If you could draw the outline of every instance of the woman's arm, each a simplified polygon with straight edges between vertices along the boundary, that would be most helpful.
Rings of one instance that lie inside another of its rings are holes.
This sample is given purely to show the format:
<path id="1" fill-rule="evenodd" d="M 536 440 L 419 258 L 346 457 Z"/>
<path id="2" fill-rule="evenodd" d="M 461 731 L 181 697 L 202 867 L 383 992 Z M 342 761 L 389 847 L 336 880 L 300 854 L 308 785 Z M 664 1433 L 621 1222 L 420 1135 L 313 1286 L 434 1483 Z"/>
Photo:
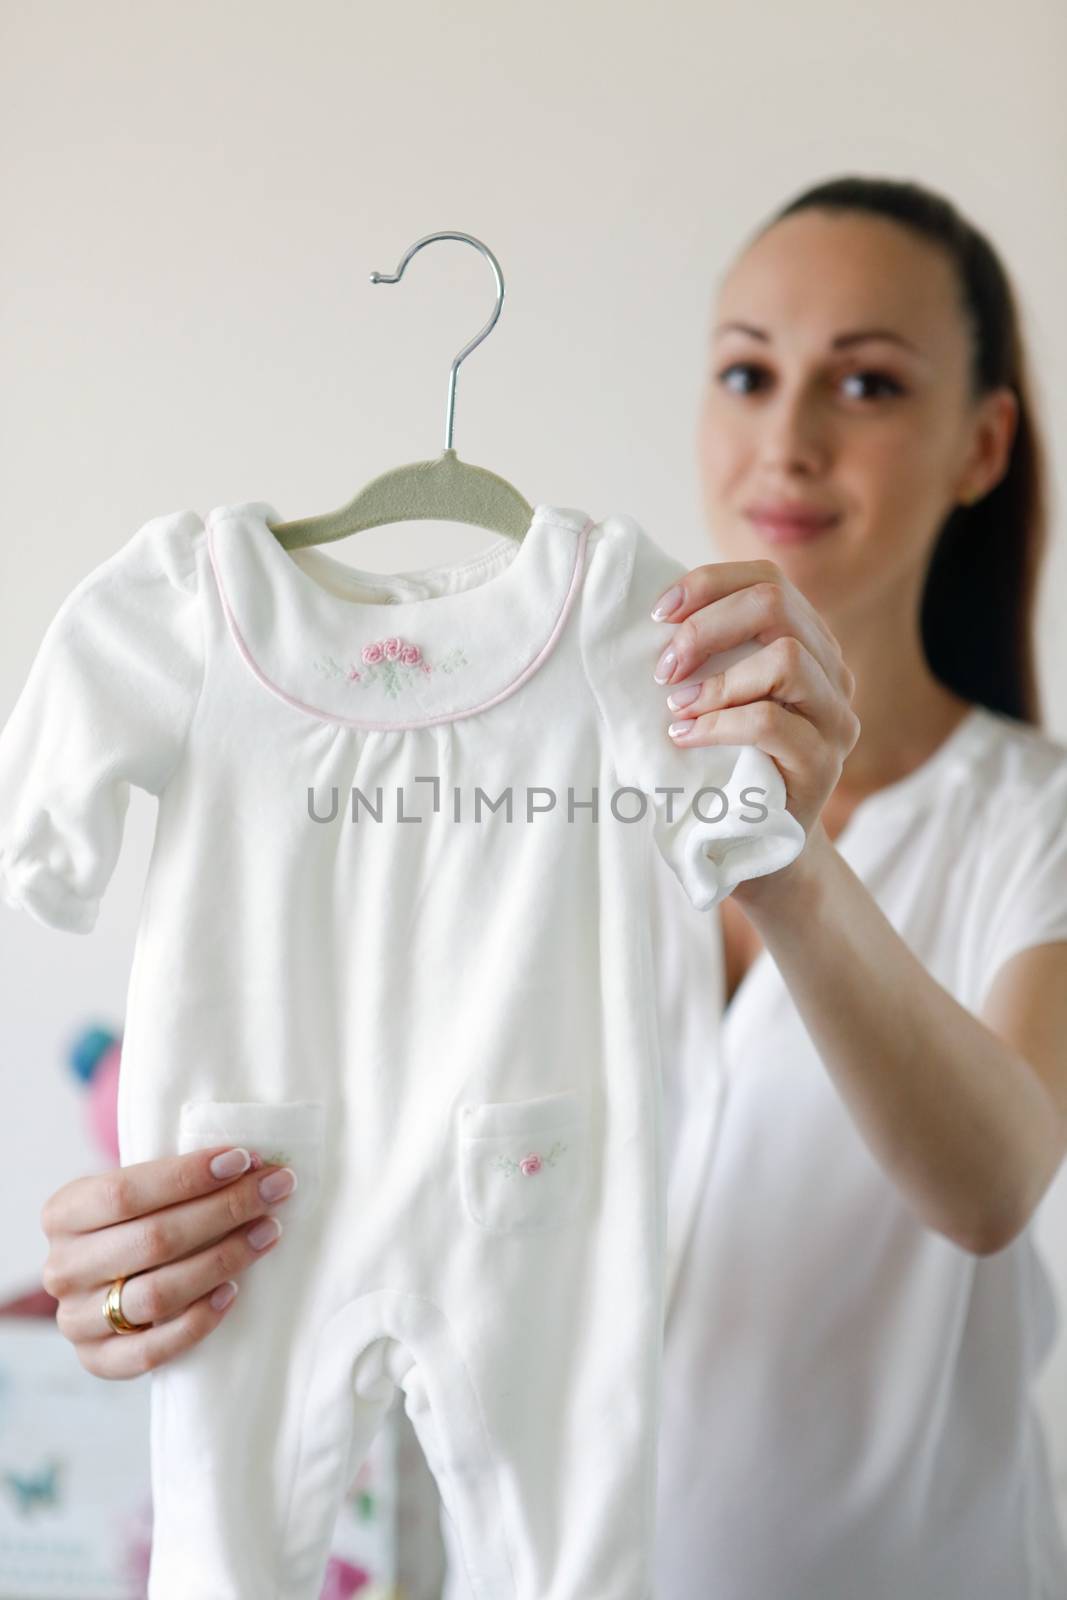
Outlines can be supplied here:
<path id="1" fill-rule="evenodd" d="M 788 868 L 738 884 L 732 894 L 769 949 L 820 1055 L 875 1157 L 929 1225 L 976 1254 L 1004 1247 L 1026 1224 L 1067 1152 L 1067 941 L 1021 950 L 1006 961 L 990 989 L 981 1020 L 961 1005 L 926 971 L 830 840 L 819 820 L 860 732 L 851 702 L 856 683 L 826 622 L 773 561 L 717 562 L 694 568 L 653 613 L 677 623 L 670 648 L 653 672 L 679 719 L 670 728 L 680 747 L 717 743 L 758 745 L 777 762 L 786 784 L 789 809 L 806 830 L 806 847 Z M 695 672 L 713 655 L 752 638 L 764 647 L 704 681 L 697 696 L 673 707 L 669 687 Z"/>
<path id="2" fill-rule="evenodd" d="M 981 1020 L 960 1004 L 930 975 L 892 926 L 868 890 L 817 823 L 798 861 L 777 873 L 740 884 L 733 894 L 770 952 L 817 1049 L 873 1154 L 927 1224 L 978 1255 L 1002 1249 L 1025 1227 L 1067 1153 L 1067 941 L 1021 950 L 1004 964 L 989 990 Z"/>

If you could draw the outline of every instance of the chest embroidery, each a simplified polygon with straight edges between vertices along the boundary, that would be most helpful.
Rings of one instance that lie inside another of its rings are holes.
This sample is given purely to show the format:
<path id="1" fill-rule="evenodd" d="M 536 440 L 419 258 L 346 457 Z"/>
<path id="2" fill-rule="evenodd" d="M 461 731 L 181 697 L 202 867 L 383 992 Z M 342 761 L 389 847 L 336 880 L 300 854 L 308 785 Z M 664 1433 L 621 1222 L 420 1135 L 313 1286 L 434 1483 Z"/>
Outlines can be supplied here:
<path id="1" fill-rule="evenodd" d="M 418 645 L 396 636 L 390 637 L 363 645 L 359 663 L 340 664 L 333 656 L 320 657 L 313 665 L 325 676 L 344 679 L 363 688 L 379 684 L 391 698 L 397 698 L 416 681 L 439 672 L 450 674 L 470 664 L 458 645 L 434 662 L 428 661 Z"/>

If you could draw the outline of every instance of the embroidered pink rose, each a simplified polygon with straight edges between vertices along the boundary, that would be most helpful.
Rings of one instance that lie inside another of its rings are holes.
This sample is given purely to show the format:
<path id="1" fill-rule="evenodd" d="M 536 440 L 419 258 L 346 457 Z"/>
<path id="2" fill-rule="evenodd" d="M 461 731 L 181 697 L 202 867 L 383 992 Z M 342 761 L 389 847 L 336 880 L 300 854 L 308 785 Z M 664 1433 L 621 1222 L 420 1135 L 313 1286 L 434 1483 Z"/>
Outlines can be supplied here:
<path id="1" fill-rule="evenodd" d="M 343 666 L 331 656 L 319 657 L 314 664 L 317 670 L 328 676 L 343 678 L 364 688 L 376 685 L 392 698 L 399 699 L 418 681 L 436 674 L 450 675 L 471 665 L 460 646 L 453 646 L 431 662 L 427 661 L 419 645 L 398 636 L 390 636 L 361 646 L 361 659 L 365 669 L 362 673 L 353 662 Z"/>
<path id="2" fill-rule="evenodd" d="M 518 1161 L 503 1153 L 497 1154 L 493 1159 L 493 1167 L 510 1179 L 517 1175 L 532 1176 L 540 1172 L 544 1165 L 555 1167 L 561 1156 L 568 1148 L 567 1144 L 556 1139 L 550 1148 L 542 1154 L 535 1152 L 530 1153 Z"/>

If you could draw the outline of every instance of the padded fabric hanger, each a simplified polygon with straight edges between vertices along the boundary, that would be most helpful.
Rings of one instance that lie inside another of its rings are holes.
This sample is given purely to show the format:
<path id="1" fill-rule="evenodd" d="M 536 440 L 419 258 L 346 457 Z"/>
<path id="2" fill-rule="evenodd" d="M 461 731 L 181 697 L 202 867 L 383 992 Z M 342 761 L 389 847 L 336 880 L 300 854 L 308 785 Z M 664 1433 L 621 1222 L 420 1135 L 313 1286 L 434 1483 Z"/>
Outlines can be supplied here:
<path id="1" fill-rule="evenodd" d="M 361 530 L 396 521 L 439 519 L 475 524 L 521 540 L 532 523 L 534 510 L 515 486 L 489 470 L 459 460 L 453 446 L 456 377 L 460 363 L 489 334 L 501 312 L 505 286 L 498 261 L 485 244 L 467 233 L 448 231 L 430 234 L 416 241 L 403 256 L 394 274 L 371 273 L 372 283 L 398 283 L 411 257 L 428 243 L 444 239 L 462 240 L 476 247 L 490 263 L 496 281 L 497 297 L 493 314 L 478 334 L 460 351 L 451 364 L 446 419 L 445 447 L 439 458 L 400 465 L 372 479 L 347 504 L 334 511 L 272 525 L 273 534 L 286 549 L 324 544 Z"/>

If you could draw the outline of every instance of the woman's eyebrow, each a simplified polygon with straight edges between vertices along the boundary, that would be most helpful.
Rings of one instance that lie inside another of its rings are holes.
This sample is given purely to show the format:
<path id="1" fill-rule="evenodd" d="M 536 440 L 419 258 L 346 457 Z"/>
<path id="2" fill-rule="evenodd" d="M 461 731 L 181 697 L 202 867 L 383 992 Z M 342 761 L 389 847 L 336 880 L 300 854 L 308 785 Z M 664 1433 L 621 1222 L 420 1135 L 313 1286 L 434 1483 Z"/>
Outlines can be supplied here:
<path id="1" fill-rule="evenodd" d="M 845 332 L 835 336 L 831 342 L 831 349 L 841 349 L 864 341 L 879 340 L 895 343 L 905 348 L 921 359 L 926 359 L 915 345 L 902 335 L 892 330 L 879 328 L 868 328 Z M 766 330 L 742 321 L 732 320 L 720 324 L 714 331 L 715 339 L 730 331 L 741 332 L 764 342 L 770 342 L 770 335 Z"/>

